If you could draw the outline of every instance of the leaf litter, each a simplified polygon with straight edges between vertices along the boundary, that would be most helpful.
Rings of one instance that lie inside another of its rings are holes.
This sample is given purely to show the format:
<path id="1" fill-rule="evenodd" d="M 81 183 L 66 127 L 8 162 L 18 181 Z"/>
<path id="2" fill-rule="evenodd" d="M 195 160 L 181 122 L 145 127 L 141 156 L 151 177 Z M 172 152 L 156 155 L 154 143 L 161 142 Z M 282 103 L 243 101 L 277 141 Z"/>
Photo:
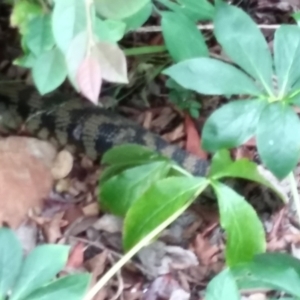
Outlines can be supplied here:
<path id="1" fill-rule="evenodd" d="M 49 176 L 47 187 L 39 195 L 38 200 L 23 208 L 19 218 L 15 214 L 8 224 L 17 228 L 24 248 L 28 251 L 40 242 L 67 243 L 73 245 L 67 268 L 67 272 L 79 272 L 83 269 L 89 270 L 94 275 L 94 281 L 100 276 L 122 255 L 121 242 L 121 223 L 119 219 L 103 212 L 97 204 L 97 180 L 100 170 L 85 158 L 78 159 L 61 153 L 60 161 L 67 161 L 66 166 L 57 161 L 54 170 L 49 169 L 51 159 L 42 167 Z M 203 299 L 203 292 L 209 279 L 224 267 L 224 235 L 217 225 L 219 220 L 217 209 L 209 207 L 204 208 L 196 202 L 192 207 L 163 233 L 160 240 L 145 248 L 130 262 L 125 266 L 118 278 L 113 280 L 98 294 L 96 299 L 113 299 L 120 289 L 125 300 L 142 299 L 148 300 L 157 299 Z M 199 148 L 195 147 L 195 140 L 200 140 L 202 136 L 197 136 L 192 124 L 169 105 L 158 100 L 157 93 L 162 96 L 163 90 L 159 82 L 158 88 L 151 90 L 148 83 L 142 82 L 142 91 L 129 94 L 133 98 L 145 98 L 145 90 L 151 106 L 137 106 L 129 102 L 129 107 L 122 104 L 119 110 L 149 129 L 162 135 L 168 142 L 175 143 L 203 157 L 207 155 Z M 264 225 L 267 233 L 268 249 L 272 251 L 291 251 L 295 257 L 299 257 L 300 226 L 288 209 L 283 209 L 276 214 L 271 214 L 265 208 L 261 208 Z M 281 23 L 287 12 L 300 7 L 294 0 L 263 1 L 251 0 L 246 8 L 259 23 Z M 22 202 L 19 196 L 25 193 L 18 191 L 13 186 L 5 189 L 6 193 L 4 199 L 10 199 L 10 190 L 13 194 L 10 201 L 14 214 L 18 205 L 16 201 L 29 204 L 30 194 L 26 191 L 26 200 Z M 252 141 L 244 145 L 244 149 L 236 149 L 236 157 L 254 156 L 256 144 Z M 266 198 L 271 196 L 255 190 L 255 186 L 242 186 L 251 199 L 262 195 Z M 254 292 L 243 295 L 243 300 L 266 300 L 266 294 Z M 39 172 L 30 170 L 39 180 L 32 189 L 42 189 L 42 177 Z M 30 158 L 25 156 L 19 161 L 33 161 L 31 165 L 37 168 L 39 158 Z M 157 33 L 152 40 L 155 45 L 161 43 L 161 36 Z M 201 124 L 206 115 L 205 109 L 196 124 Z M 289 188 L 276 181 L 277 185 L 289 193 Z M 88 90 L 93 100 L 95 94 Z M 222 100 L 217 98 L 216 102 L 218 106 Z M 24 166 L 19 164 L 17 170 L 21 170 Z M 23 145 L 14 149 L 26 149 Z M 107 78 L 116 75 L 107 73 Z M 54 183 L 54 191 L 49 192 Z M 298 181 L 300 172 L 298 167 Z M 30 219 L 25 220 L 28 214 Z"/>

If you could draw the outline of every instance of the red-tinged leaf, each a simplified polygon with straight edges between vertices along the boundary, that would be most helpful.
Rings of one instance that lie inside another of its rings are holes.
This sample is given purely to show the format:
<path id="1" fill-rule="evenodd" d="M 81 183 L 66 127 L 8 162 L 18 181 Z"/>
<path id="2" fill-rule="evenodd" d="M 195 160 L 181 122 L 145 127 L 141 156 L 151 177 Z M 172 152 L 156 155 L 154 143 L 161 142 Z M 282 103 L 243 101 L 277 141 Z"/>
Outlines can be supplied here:
<path id="1" fill-rule="evenodd" d="M 87 56 L 80 65 L 78 69 L 77 78 L 77 82 L 81 93 L 91 101 L 95 104 L 97 104 L 101 88 L 102 82 L 101 70 L 99 62 L 92 56 Z"/>
<path id="2" fill-rule="evenodd" d="M 108 82 L 121 83 L 128 83 L 127 70 L 127 63 L 125 55 L 123 51 L 119 48 L 117 44 L 113 44 L 105 42 L 98 42 L 97 45 L 97 51 L 96 53 L 98 61 L 101 67 L 102 74 L 102 78 Z"/>
<path id="3" fill-rule="evenodd" d="M 191 118 L 187 113 L 185 116 L 185 128 L 187 137 L 186 144 L 186 150 L 200 157 L 200 158 L 207 159 L 207 153 L 202 149 L 201 144 L 201 140 L 198 132 L 196 128 L 194 123 Z"/>
<path id="4" fill-rule="evenodd" d="M 75 245 L 75 246 L 72 250 L 69 256 L 68 261 L 66 266 L 69 268 L 76 269 L 80 268 L 83 264 L 84 258 L 84 249 L 85 247 L 83 243 L 80 242 Z"/>

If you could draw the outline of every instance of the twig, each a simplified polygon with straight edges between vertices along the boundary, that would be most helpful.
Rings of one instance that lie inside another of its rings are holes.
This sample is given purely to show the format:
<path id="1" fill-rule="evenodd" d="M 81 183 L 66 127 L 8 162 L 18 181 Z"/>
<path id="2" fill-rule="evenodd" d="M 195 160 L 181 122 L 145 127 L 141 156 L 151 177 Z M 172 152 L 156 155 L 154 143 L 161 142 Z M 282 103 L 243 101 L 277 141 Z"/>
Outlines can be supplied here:
<path id="1" fill-rule="evenodd" d="M 294 173 L 292 172 L 291 172 L 288 177 L 289 177 L 289 180 L 291 188 L 292 197 L 295 205 L 298 218 L 298 222 L 300 222 L 300 199 L 297 187 L 297 185 Z"/>
<path id="2" fill-rule="evenodd" d="M 161 32 L 162 30 L 161 26 L 145 26 L 147 27 L 142 27 L 135 30 L 132 32 L 141 33 L 146 33 Z M 268 30 L 276 30 L 281 25 L 277 24 L 262 24 L 257 26 L 259 27 L 257 28 Z M 214 25 L 212 24 L 207 24 L 205 25 L 199 25 L 196 27 L 200 30 L 210 30 L 210 31 L 214 29 Z"/>

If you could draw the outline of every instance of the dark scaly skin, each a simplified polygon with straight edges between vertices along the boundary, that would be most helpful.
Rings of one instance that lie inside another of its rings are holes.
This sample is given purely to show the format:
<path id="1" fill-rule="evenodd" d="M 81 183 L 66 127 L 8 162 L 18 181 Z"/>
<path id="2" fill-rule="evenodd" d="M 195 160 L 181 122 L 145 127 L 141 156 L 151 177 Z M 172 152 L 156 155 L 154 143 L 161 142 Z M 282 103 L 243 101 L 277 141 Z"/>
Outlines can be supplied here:
<path id="1" fill-rule="evenodd" d="M 70 99 L 64 102 L 66 96 L 56 91 L 50 95 L 42 97 L 36 92 L 35 88 L 17 83 L 8 83 L 0 82 L 0 129 L 3 131 L 13 131 L 20 127 L 25 121 L 27 131 L 32 135 L 51 142 L 60 147 L 66 147 L 71 150 L 76 151 L 82 151 L 92 159 L 95 160 L 106 151 L 116 145 L 128 143 L 133 143 L 146 146 L 172 159 L 195 176 L 204 176 L 208 168 L 208 162 L 197 157 L 175 146 L 168 143 L 159 136 L 150 132 L 133 122 L 109 111 L 102 109 L 80 99 Z M 57 104 L 64 101 L 63 105 Z"/>

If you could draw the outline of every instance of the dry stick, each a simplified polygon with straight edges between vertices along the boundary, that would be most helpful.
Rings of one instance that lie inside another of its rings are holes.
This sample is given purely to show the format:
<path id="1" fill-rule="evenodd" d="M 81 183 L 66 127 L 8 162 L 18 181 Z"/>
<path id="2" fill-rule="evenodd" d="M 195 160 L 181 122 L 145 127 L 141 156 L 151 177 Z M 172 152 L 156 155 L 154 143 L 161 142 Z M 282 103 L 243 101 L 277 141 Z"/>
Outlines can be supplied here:
<path id="1" fill-rule="evenodd" d="M 157 32 L 161 32 L 162 30 L 161 26 L 149 26 L 145 27 L 142 27 L 135 30 L 132 32 L 139 33 L 148 33 Z M 262 25 L 257 25 L 258 28 L 268 30 L 276 30 L 281 25 L 277 24 L 260 24 Z M 212 30 L 214 29 L 214 25 L 212 24 L 209 24 L 205 25 L 198 25 L 197 28 L 201 30 Z"/>

